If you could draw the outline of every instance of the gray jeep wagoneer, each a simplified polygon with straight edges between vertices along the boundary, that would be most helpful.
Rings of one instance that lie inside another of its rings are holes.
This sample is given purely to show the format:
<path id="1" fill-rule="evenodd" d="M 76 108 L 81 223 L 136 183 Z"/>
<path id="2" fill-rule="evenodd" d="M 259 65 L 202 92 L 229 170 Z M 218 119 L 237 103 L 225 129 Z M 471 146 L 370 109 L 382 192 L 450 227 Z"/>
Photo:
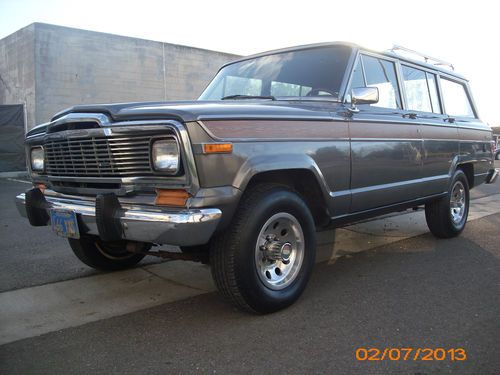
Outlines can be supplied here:
<path id="1" fill-rule="evenodd" d="M 34 188 L 16 197 L 19 210 L 35 226 L 50 225 L 57 234 L 68 238 L 75 255 L 90 267 L 107 270 L 130 268 L 147 255 L 198 260 L 210 264 L 216 285 L 225 297 L 239 308 L 264 314 L 287 307 L 299 297 L 307 283 L 315 261 L 315 232 L 380 214 L 424 205 L 429 230 L 438 238 L 458 236 L 467 222 L 470 188 L 495 180 L 491 129 L 480 120 L 466 79 L 425 55 L 426 63 L 404 57 L 398 51 L 379 53 L 346 43 L 329 43 L 285 49 L 247 57 L 223 66 L 197 101 L 189 101 L 76 106 L 54 116 L 51 122 L 34 128 L 26 136 L 26 150 Z M 179 245 L 182 253 L 152 251 L 160 244 Z"/>

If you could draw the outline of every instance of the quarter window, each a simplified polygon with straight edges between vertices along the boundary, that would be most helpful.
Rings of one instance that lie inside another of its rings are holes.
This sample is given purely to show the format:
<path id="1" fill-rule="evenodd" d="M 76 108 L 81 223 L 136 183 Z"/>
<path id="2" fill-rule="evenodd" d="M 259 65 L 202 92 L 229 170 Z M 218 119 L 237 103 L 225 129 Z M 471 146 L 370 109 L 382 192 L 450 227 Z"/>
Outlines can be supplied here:
<path id="1" fill-rule="evenodd" d="M 359 58 L 357 63 L 352 73 L 352 75 L 349 92 L 346 94 L 346 98 L 345 99 L 347 103 L 350 103 L 352 99 L 351 96 L 352 89 L 355 88 L 366 87 L 366 85 L 363 74 L 363 70 L 361 62 L 361 58 Z"/>
<path id="2" fill-rule="evenodd" d="M 416 111 L 440 113 L 439 102 L 437 99 L 437 93 L 435 80 L 433 75 L 429 74 L 424 71 L 403 65 L 402 68 L 404 84 L 408 108 L 410 110 Z"/>
<path id="3" fill-rule="evenodd" d="M 464 85 L 444 78 L 440 79 L 444 103 L 445 109 L 447 114 L 451 116 L 466 117 L 474 117 L 474 113 L 470 102 L 465 89 Z"/>
<path id="4" fill-rule="evenodd" d="M 365 87 L 366 85 L 364 80 L 361 62 L 361 58 L 357 64 L 353 72 L 352 80 L 351 83 L 351 87 L 354 88 Z"/>
<path id="5" fill-rule="evenodd" d="M 365 72 L 366 82 L 368 87 L 377 87 L 379 91 L 379 102 L 371 105 L 373 106 L 398 109 L 402 108 L 401 105 L 401 101 L 397 81 L 395 67 L 394 63 L 385 60 L 363 55 L 362 58 Z"/>

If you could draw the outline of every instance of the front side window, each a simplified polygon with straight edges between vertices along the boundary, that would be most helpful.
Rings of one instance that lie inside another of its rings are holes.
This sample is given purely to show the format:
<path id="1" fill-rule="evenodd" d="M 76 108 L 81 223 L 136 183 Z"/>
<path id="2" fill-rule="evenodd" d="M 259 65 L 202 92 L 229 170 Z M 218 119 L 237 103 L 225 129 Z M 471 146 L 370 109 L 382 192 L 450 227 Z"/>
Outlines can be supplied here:
<path id="1" fill-rule="evenodd" d="M 308 97 L 318 96 L 338 99 L 342 81 L 344 77 L 348 61 L 352 51 L 351 47 L 336 45 L 327 47 L 316 48 L 279 53 L 254 58 L 234 63 L 222 68 L 200 97 L 199 100 L 218 100 L 228 96 L 237 95 L 289 97 Z"/>
<path id="2" fill-rule="evenodd" d="M 399 93 L 395 67 L 394 63 L 386 60 L 377 58 L 370 56 L 363 55 L 362 57 L 367 87 L 377 87 L 379 91 L 379 103 L 371 104 L 372 106 L 397 109 L 402 109 L 401 102 L 400 93 Z"/>
<path id="3" fill-rule="evenodd" d="M 474 117 L 474 113 L 470 102 L 465 89 L 464 85 L 450 80 L 445 78 L 441 78 L 440 80 L 442 91 L 443 98 L 446 114 L 451 116 L 466 117 Z"/>

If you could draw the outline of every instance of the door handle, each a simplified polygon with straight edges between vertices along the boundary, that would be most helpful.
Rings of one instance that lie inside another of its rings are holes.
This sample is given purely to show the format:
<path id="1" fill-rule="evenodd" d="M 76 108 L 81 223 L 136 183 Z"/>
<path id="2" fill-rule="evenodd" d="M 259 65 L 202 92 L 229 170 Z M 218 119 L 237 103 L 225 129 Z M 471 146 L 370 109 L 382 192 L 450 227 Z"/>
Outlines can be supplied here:
<path id="1" fill-rule="evenodd" d="M 419 116 L 415 113 L 406 113 L 401 116 L 404 118 L 415 119 Z"/>

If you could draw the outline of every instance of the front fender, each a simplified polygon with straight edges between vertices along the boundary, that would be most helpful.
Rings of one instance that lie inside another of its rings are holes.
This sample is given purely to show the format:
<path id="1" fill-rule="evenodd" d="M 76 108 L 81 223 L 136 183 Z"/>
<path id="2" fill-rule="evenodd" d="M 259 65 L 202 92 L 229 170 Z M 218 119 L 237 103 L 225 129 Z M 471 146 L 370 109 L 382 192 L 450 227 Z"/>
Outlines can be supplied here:
<path id="1" fill-rule="evenodd" d="M 298 170 L 307 170 L 313 173 L 322 191 L 324 197 L 328 197 L 330 192 L 323 175 L 316 162 L 308 154 L 293 154 L 288 154 L 259 155 L 248 158 L 241 166 L 235 176 L 232 185 L 242 191 L 245 190 L 250 180 L 259 173 L 275 171 Z"/>

